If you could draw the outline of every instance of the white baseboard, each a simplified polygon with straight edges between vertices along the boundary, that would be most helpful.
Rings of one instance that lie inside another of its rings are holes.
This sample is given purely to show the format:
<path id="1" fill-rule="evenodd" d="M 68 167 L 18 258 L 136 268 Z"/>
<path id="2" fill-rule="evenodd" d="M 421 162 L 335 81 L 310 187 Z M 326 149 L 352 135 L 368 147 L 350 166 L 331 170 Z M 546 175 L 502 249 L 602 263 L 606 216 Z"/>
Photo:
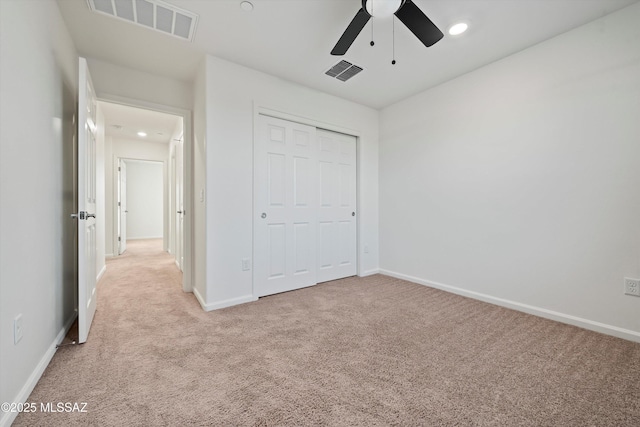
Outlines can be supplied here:
<path id="1" fill-rule="evenodd" d="M 206 307 L 206 304 L 203 297 L 202 297 L 197 289 L 198 288 L 193 287 L 192 292 L 196 298 L 203 309 L 203 310 L 207 311 L 205 307 Z"/>
<path id="2" fill-rule="evenodd" d="M 258 297 L 254 297 L 253 295 L 246 295 L 246 296 L 225 300 L 210 304 L 207 305 L 205 309 L 206 311 L 210 311 L 224 308 L 236 305 L 250 302 L 254 302 L 258 300 Z"/>
<path id="3" fill-rule="evenodd" d="M 369 270 L 362 272 L 364 273 L 359 274 L 359 277 L 365 277 L 381 273 L 379 269 L 371 269 L 373 270 Z"/>
<path id="4" fill-rule="evenodd" d="M 57 349 L 57 345 L 61 343 L 75 320 L 77 316 L 77 312 L 74 311 L 73 315 L 67 321 L 41 359 L 16 397 L 11 401 L 14 403 L 25 403 L 55 354 Z M 17 412 L 0 412 L 0 427 L 9 427 L 14 421 L 18 414 Z"/>
<path id="5" fill-rule="evenodd" d="M 571 315 L 550 310 L 484 294 L 440 283 L 422 279 L 396 272 L 383 269 L 380 269 L 380 273 L 386 275 L 452 293 L 530 314 L 579 327 L 597 332 L 640 343 L 640 332 L 626 329 Z"/>
<path id="6" fill-rule="evenodd" d="M 206 304 L 203 298 L 194 286 L 193 292 L 204 311 L 211 311 L 228 307 L 249 302 L 253 302 L 258 300 L 258 298 L 251 295 L 225 300 L 209 304 Z"/>
<path id="7" fill-rule="evenodd" d="M 104 265 L 101 270 L 97 276 L 96 281 L 96 283 L 99 282 L 103 275 L 105 274 L 106 270 L 106 265 Z"/>

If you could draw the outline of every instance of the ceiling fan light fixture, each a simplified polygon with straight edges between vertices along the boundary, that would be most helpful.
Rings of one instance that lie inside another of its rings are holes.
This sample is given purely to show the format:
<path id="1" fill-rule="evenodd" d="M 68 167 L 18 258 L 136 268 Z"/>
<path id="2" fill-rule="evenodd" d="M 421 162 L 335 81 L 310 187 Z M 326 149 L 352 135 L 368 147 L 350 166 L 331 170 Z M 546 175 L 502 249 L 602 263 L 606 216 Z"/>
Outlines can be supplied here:
<path id="1" fill-rule="evenodd" d="M 402 0 L 366 0 L 366 9 L 367 13 L 375 18 L 384 18 L 392 16 L 400 7 L 402 3 Z"/>
<path id="2" fill-rule="evenodd" d="M 453 25 L 449 28 L 448 33 L 453 36 L 456 36 L 461 34 L 467 31 L 468 27 L 468 24 L 464 22 L 460 22 Z"/>
<path id="3" fill-rule="evenodd" d="M 330 54 L 341 56 L 345 54 L 371 18 L 383 16 L 379 13 L 383 11 L 390 16 L 394 16 L 418 38 L 426 47 L 430 47 L 443 38 L 444 34 L 439 29 L 420 9 L 412 0 L 362 0 L 362 6 L 358 11 L 332 50 Z M 373 37 L 373 24 L 371 27 Z M 374 44 L 372 39 L 371 46 Z"/>

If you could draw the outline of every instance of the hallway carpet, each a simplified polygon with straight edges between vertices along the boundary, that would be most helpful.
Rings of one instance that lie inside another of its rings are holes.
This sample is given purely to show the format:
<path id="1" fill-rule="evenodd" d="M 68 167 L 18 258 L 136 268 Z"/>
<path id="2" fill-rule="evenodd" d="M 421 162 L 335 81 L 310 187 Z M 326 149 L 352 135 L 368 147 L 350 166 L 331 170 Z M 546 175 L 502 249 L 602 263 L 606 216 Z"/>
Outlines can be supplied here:
<path id="1" fill-rule="evenodd" d="M 262 298 L 258 301 L 208 313 L 202 310 L 192 295 L 181 292 L 180 276 L 170 256 L 162 252 L 156 241 L 131 242 L 126 255 L 108 261 L 108 271 L 99 285 L 98 309 L 87 344 L 60 348 L 30 397 L 28 402 L 87 402 L 86 413 L 22 413 L 14 424 L 18 426 L 58 426 L 81 425 L 110 426 L 310 426 L 640 426 L 640 345 L 380 275 L 340 280 L 297 291 Z"/>

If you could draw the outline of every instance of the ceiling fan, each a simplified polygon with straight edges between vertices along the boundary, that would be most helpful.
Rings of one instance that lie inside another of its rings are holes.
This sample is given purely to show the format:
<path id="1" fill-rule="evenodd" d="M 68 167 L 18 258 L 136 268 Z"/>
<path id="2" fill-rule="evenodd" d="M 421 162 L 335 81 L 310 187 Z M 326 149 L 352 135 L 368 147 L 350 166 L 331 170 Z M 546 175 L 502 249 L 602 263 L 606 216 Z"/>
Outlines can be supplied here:
<path id="1" fill-rule="evenodd" d="M 445 36 L 430 19 L 410 0 L 362 0 L 362 7 L 357 13 L 331 52 L 332 55 L 344 55 L 367 23 L 371 17 L 382 17 L 394 15 L 426 46 L 430 47 Z"/>

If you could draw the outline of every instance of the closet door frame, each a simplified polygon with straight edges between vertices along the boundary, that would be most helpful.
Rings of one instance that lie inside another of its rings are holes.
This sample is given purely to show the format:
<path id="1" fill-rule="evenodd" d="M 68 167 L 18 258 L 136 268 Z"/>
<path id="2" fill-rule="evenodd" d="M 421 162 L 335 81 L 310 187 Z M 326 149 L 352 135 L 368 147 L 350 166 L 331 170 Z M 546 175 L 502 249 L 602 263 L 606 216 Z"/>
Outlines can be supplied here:
<path id="1" fill-rule="evenodd" d="M 362 136 L 360 131 L 297 114 L 290 112 L 284 111 L 284 109 L 274 108 L 258 101 L 254 101 L 253 110 L 253 132 L 254 150 L 256 142 L 260 137 L 259 120 L 259 116 L 262 115 L 289 121 L 322 129 L 352 136 L 356 138 L 356 219 L 357 226 L 356 233 L 356 275 L 363 276 L 361 255 L 362 251 L 361 234 L 362 234 L 361 207 L 361 149 L 360 145 Z M 254 224 L 252 233 L 253 245 L 253 252 L 252 256 L 255 264 L 256 256 L 256 229 Z M 256 289 L 256 281 L 255 272 L 252 268 L 252 292 L 254 297 L 258 297 L 258 289 Z M 256 196 L 254 192 L 253 196 L 252 215 L 261 215 L 256 210 Z M 255 163 L 256 159 L 254 157 L 252 171 L 255 171 Z M 255 217 L 252 223 L 255 224 Z"/>

